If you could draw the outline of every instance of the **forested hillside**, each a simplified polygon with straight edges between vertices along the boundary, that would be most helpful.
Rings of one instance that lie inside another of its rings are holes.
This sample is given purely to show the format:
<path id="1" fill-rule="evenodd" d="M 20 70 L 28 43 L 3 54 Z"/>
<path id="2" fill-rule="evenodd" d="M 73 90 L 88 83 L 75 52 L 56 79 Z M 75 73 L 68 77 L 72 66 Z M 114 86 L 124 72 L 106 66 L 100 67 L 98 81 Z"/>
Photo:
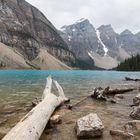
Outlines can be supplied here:
<path id="1" fill-rule="evenodd" d="M 126 60 L 118 65 L 117 70 L 122 71 L 140 71 L 140 55 L 136 55 L 138 56 L 133 56 L 130 58 Z"/>

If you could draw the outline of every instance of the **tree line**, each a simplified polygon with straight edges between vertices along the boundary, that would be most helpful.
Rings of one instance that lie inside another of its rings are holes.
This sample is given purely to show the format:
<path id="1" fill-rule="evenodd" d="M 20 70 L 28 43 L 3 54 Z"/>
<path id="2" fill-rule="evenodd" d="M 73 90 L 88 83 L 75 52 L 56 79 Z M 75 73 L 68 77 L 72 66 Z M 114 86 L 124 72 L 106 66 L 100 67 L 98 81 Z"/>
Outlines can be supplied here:
<path id="1" fill-rule="evenodd" d="M 123 62 L 118 65 L 116 69 L 116 70 L 121 71 L 140 71 L 140 55 L 135 55 L 137 56 L 132 56 L 132 57 L 127 59 Z"/>

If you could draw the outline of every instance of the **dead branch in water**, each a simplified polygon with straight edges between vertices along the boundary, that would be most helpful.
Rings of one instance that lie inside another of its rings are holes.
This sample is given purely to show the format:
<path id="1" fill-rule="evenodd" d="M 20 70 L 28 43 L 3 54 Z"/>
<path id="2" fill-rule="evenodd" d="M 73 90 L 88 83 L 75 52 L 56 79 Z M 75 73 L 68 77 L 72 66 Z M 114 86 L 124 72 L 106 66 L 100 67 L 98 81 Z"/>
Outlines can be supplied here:
<path id="1" fill-rule="evenodd" d="M 110 89 L 110 87 L 108 87 L 104 89 L 100 87 L 98 88 L 96 88 L 91 95 L 91 97 L 97 99 L 107 101 L 109 96 L 115 96 L 117 94 L 124 94 L 131 91 L 135 90 L 135 88 L 120 89 Z"/>
<path id="2" fill-rule="evenodd" d="M 125 77 L 125 80 L 128 81 L 136 81 L 134 82 L 140 81 L 140 79 L 136 79 L 127 77 Z"/>
<path id="3" fill-rule="evenodd" d="M 113 103 L 115 103 L 115 100 L 109 100 L 109 96 L 115 96 L 117 94 L 122 94 L 135 90 L 135 88 L 120 89 L 110 89 L 110 87 L 108 87 L 104 89 L 101 87 L 97 87 L 99 88 L 95 88 L 91 95 L 88 95 L 76 103 L 72 105 L 68 105 L 68 107 L 67 105 L 68 109 L 73 109 L 71 108 L 75 107 L 80 104 L 86 100 L 90 97 L 92 97 L 92 98 L 104 101 L 109 101 Z"/>
<path id="4" fill-rule="evenodd" d="M 134 88 L 130 88 L 126 89 L 118 89 L 110 90 L 105 94 L 109 96 L 110 95 L 122 94 L 133 91 L 134 90 L 136 89 Z"/>

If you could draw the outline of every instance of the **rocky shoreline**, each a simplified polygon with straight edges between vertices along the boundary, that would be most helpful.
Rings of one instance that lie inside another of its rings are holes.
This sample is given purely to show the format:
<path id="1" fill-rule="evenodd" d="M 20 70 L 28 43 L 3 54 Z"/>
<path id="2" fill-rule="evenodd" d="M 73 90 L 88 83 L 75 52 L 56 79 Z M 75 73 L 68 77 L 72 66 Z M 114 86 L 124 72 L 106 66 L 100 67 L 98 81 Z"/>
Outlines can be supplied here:
<path id="1" fill-rule="evenodd" d="M 70 110 L 65 106 L 64 106 L 56 111 L 55 114 L 61 116 L 61 121 L 57 124 L 53 125 L 53 127 L 51 127 L 47 126 L 43 134 L 40 139 L 41 140 L 71 140 L 69 139 L 77 140 L 77 138 L 75 130 L 76 123 L 78 120 L 83 118 L 92 113 L 97 115 L 100 119 L 101 120 L 104 127 L 104 131 L 101 136 L 100 138 L 93 138 L 96 140 L 98 139 L 103 140 L 113 140 L 111 139 L 117 140 L 115 139 L 120 140 L 126 138 L 129 140 L 132 140 L 136 138 L 139 138 L 139 133 L 138 135 L 140 123 L 138 119 L 139 115 L 139 101 L 140 99 L 138 93 L 139 93 L 139 89 L 137 86 L 137 90 L 128 92 L 127 94 L 123 94 L 120 99 L 120 95 L 115 95 L 117 99 L 117 103 L 108 102 L 97 100 L 90 98 L 88 98 L 74 107 Z M 2 138 L 19 120 L 31 109 L 31 105 L 25 106 L 25 103 L 22 107 L 24 106 L 25 109 L 19 108 L 15 111 L 15 109 L 9 108 L 6 113 L 10 115 L 9 119 L 2 119 L 0 122 L 0 138 Z M 78 97 L 76 98 L 71 100 L 71 104 L 75 104 L 79 101 L 86 97 Z M 138 110 L 137 118 L 132 118 L 131 112 L 135 112 L 137 108 Z M 138 106 L 136 107 L 132 106 L 132 104 Z M 136 88 L 134 83 L 134 87 Z M 133 110 L 134 107 L 134 111 Z"/>

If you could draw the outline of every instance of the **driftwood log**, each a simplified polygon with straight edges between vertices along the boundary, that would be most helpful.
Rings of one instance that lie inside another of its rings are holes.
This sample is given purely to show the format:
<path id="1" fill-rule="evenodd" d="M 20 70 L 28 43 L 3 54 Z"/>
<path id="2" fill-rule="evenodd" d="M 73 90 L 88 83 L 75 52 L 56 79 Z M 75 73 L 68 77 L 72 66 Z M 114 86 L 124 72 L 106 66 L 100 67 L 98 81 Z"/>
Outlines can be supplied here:
<path id="1" fill-rule="evenodd" d="M 49 120 L 55 109 L 59 106 L 66 101 L 68 101 L 68 98 L 66 98 L 62 88 L 58 83 L 59 82 L 55 81 L 54 82 L 58 90 L 59 96 L 57 96 L 52 93 L 51 94 L 52 84 L 53 81 L 50 75 L 47 79 L 47 83 L 45 89 L 43 93 L 42 100 L 38 105 L 34 108 L 22 119 L 21 120 L 3 139 L 4 140 L 39 140 L 39 139 Z"/>
<path id="2" fill-rule="evenodd" d="M 119 94 L 122 94 L 133 91 L 134 90 L 136 89 L 134 88 L 130 88 L 126 89 L 119 89 L 109 90 L 103 94 L 106 94 L 107 96 Z"/>
<path id="3" fill-rule="evenodd" d="M 125 80 L 128 81 L 136 81 L 134 82 L 140 81 L 140 79 L 136 79 L 127 77 L 125 77 Z"/>
<path id="4" fill-rule="evenodd" d="M 113 103 L 115 103 L 117 102 L 113 99 L 109 100 L 110 95 L 111 96 L 115 96 L 117 94 L 122 94 L 135 90 L 135 88 L 118 89 L 110 89 L 110 87 L 108 87 L 104 89 L 101 87 L 97 87 L 99 88 L 95 88 L 93 92 L 91 94 L 84 97 L 82 98 L 84 99 L 79 100 L 79 101 L 72 105 L 68 105 L 68 107 L 67 105 L 68 109 L 72 109 L 72 108 L 77 106 L 86 100 L 90 97 L 96 99 L 104 101 L 109 101 Z"/>
<path id="5" fill-rule="evenodd" d="M 115 96 L 117 94 L 122 94 L 135 90 L 135 88 L 120 89 L 110 89 L 110 87 L 108 87 L 104 89 L 100 87 L 98 88 L 96 88 L 91 95 L 92 98 L 103 100 L 107 101 L 109 96 Z"/>

